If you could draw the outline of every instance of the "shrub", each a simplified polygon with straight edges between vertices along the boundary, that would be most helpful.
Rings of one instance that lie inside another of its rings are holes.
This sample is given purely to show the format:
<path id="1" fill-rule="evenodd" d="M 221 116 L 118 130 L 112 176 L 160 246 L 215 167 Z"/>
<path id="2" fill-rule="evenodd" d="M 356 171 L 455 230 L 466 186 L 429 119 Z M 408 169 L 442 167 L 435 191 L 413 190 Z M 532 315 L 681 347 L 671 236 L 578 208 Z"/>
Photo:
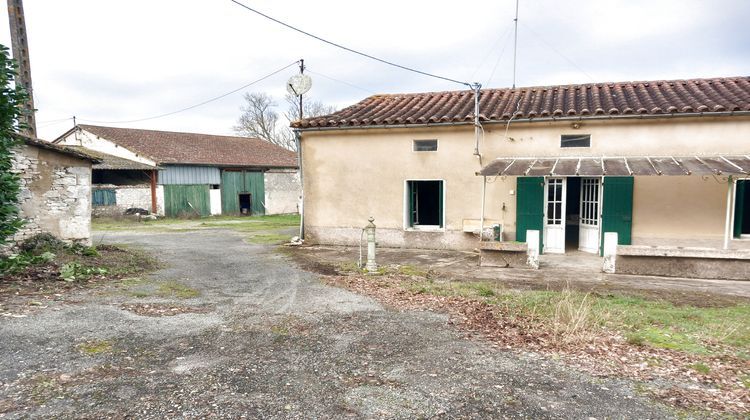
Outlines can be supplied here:
<path id="1" fill-rule="evenodd" d="M 15 133 L 25 126 L 19 121 L 23 113 L 23 106 L 26 101 L 27 96 L 21 85 L 14 82 L 17 73 L 14 62 L 10 59 L 7 47 L 0 45 L 0 244 L 6 243 L 8 238 L 15 234 L 24 223 L 18 216 L 18 198 L 21 188 L 19 176 L 12 172 L 13 162 L 13 150 L 20 142 Z"/>
<path id="2" fill-rule="evenodd" d="M 21 251 L 30 253 L 34 255 L 39 255 L 45 252 L 57 252 L 62 251 L 68 248 L 67 244 L 51 234 L 47 233 L 41 233 L 36 235 L 35 235 L 19 244 L 19 247 Z"/>

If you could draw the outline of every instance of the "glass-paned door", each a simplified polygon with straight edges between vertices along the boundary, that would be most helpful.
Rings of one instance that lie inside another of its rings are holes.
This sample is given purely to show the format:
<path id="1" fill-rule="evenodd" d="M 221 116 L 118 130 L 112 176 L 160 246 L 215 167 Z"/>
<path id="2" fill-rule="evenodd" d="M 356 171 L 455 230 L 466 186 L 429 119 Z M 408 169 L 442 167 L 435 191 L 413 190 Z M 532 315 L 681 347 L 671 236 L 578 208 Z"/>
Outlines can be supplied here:
<path id="1" fill-rule="evenodd" d="M 599 231 L 600 211 L 599 207 L 600 199 L 601 183 L 599 178 L 581 178 L 580 208 L 579 249 L 584 252 L 597 253 L 599 249 L 599 240 L 600 236 Z"/>
<path id="2" fill-rule="evenodd" d="M 545 187 L 545 217 L 544 250 L 545 253 L 564 253 L 565 249 L 565 209 L 566 182 L 565 178 L 548 178 Z"/>

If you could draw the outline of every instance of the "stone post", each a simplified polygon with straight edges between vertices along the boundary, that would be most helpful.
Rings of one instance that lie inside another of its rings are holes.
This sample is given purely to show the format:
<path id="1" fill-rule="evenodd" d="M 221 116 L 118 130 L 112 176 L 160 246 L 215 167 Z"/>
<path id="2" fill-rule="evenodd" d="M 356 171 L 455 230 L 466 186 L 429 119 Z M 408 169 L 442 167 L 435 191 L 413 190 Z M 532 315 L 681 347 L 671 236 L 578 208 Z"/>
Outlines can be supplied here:
<path id="1" fill-rule="evenodd" d="M 607 232 L 604 234 L 603 257 L 603 272 L 611 274 L 616 272 L 616 258 L 618 239 L 618 234 L 615 232 Z"/>
<path id="2" fill-rule="evenodd" d="M 530 268 L 535 269 L 539 269 L 539 255 L 540 251 L 539 246 L 539 236 L 540 232 L 537 230 L 527 230 L 526 236 L 527 242 L 527 264 Z"/>
<path id="3" fill-rule="evenodd" d="M 365 228 L 367 239 L 367 257 L 366 270 L 368 273 L 372 273 L 377 272 L 378 268 L 375 259 L 376 245 L 376 241 L 375 237 L 376 227 L 374 224 L 374 218 L 370 217 L 368 225 Z"/>

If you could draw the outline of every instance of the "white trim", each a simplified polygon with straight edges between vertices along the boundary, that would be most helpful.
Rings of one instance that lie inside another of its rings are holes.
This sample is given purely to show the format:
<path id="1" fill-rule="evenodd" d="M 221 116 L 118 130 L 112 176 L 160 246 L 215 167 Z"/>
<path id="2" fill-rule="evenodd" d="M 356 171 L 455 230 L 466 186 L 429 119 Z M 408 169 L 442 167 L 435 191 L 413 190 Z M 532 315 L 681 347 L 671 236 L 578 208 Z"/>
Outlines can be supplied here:
<path id="1" fill-rule="evenodd" d="M 415 232 L 445 232 L 447 224 L 446 221 L 447 187 L 447 183 L 445 179 L 439 179 L 409 178 L 404 180 L 403 209 L 403 213 L 404 217 L 403 222 L 403 227 L 404 231 Z M 409 226 L 409 199 L 410 201 L 408 183 L 411 181 L 437 181 L 442 182 L 442 227 L 437 225 L 420 225 L 417 227 L 413 227 Z"/>

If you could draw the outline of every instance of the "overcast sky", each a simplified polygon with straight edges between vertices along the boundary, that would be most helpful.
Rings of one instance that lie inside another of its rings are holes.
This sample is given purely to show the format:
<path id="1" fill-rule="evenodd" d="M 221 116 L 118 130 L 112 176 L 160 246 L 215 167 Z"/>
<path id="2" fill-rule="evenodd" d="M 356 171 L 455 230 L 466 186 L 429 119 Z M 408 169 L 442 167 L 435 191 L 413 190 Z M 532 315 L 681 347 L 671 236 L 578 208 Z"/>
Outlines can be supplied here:
<path id="1" fill-rule="evenodd" d="M 247 11 L 227 0 L 65 0 L 24 0 L 39 134 L 50 140 L 72 126 L 72 121 L 53 122 L 76 115 L 80 122 L 134 120 L 174 111 L 232 90 L 303 57 L 314 81 L 310 97 L 343 108 L 372 94 L 462 89 L 459 85 L 398 70 L 318 42 Z M 658 0 L 521 0 L 519 23 L 517 86 L 591 82 L 750 75 L 750 0 Z M 245 4 L 327 39 L 407 66 L 461 80 L 481 82 L 485 87 L 509 87 L 512 82 L 512 25 L 514 0 L 412 1 L 380 0 L 376 2 L 324 1 L 243 0 Z M 183 113 L 145 122 L 106 125 L 221 134 L 231 134 L 243 101 L 241 92 Z M 281 100 L 287 78 L 297 71 L 291 68 L 246 90 L 267 92 Z M 2 44 L 11 45 L 6 19 L 2 19 Z"/>

